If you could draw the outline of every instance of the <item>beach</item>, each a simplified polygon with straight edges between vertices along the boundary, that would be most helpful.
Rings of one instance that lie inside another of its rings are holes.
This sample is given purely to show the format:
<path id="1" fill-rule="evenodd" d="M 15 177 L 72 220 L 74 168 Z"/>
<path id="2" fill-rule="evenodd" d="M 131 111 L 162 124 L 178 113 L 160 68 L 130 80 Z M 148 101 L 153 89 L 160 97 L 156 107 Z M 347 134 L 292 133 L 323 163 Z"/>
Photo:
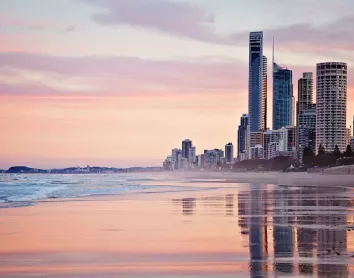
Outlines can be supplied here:
<path id="1" fill-rule="evenodd" d="M 231 172 L 205 172 L 191 173 L 185 172 L 182 174 L 177 174 L 189 178 L 221 179 L 228 183 L 238 183 L 261 184 L 270 184 L 294 186 L 322 186 L 328 187 L 337 186 L 354 187 L 354 175 L 342 174 L 344 175 L 312 173 L 302 172 L 247 172 L 243 173 Z"/>
<path id="2" fill-rule="evenodd" d="M 140 191 L 130 184 L 131 190 L 120 194 L 105 194 L 62 198 L 54 197 L 37 200 L 29 205 L 3 206 L 0 210 L 0 277 L 203 277 L 283 277 L 287 276 L 308 277 L 353 277 L 354 265 L 354 216 L 352 202 L 354 195 L 349 178 L 338 177 L 301 173 L 263 173 L 251 174 L 217 173 L 183 173 L 165 174 L 129 176 L 129 182 L 139 183 Z M 97 176 L 87 178 L 105 184 L 112 190 L 114 180 L 123 180 L 120 176 Z M 62 191 L 54 191 L 53 195 L 64 196 Z M 76 187 L 86 187 L 86 183 L 77 183 Z M 61 177 L 55 178 L 55 185 Z M 128 185 L 122 181 L 123 188 Z"/>

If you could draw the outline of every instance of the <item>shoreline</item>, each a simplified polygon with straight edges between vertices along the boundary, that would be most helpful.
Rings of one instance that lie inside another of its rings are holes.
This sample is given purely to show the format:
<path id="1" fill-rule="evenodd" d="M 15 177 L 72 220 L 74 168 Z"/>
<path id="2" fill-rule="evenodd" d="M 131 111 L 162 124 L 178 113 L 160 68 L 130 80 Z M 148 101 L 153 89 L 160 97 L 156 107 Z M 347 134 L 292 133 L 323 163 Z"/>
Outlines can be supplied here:
<path id="1" fill-rule="evenodd" d="M 328 175 L 315 173 L 299 172 L 250 172 L 244 173 L 222 172 L 203 172 L 193 173 L 181 172 L 183 177 L 195 179 L 223 179 L 230 183 L 260 184 L 288 185 L 286 186 L 335 186 L 354 187 L 354 175 Z"/>

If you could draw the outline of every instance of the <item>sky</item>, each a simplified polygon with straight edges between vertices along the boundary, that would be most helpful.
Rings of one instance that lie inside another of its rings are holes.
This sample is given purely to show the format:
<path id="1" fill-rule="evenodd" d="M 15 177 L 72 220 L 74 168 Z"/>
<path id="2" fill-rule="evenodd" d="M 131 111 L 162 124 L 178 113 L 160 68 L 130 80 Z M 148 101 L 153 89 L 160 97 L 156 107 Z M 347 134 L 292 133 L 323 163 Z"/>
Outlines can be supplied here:
<path id="1" fill-rule="evenodd" d="M 181 147 L 181 140 L 190 138 L 200 154 L 204 149 L 223 148 L 229 142 L 237 145 L 237 130 L 241 115 L 248 111 L 248 36 L 251 31 L 264 31 L 264 53 L 271 62 L 272 38 L 275 38 L 275 61 L 293 70 L 294 95 L 297 99 L 297 81 L 305 70 L 315 72 L 316 62 L 339 61 L 348 62 L 348 101 L 347 126 L 350 127 L 354 110 L 354 73 L 350 70 L 354 64 L 354 1 L 350 0 L 255 0 L 251 1 L 235 0 L 17 0 L 1 0 L 0 8 L 0 169 L 14 165 L 26 165 L 42 168 L 95 165 L 120 167 L 160 165 L 172 148 Z M 271 66 L 268 70 L 268 125 L 271 129 L 272 117 L 271 113 L 272 95 Z"/>

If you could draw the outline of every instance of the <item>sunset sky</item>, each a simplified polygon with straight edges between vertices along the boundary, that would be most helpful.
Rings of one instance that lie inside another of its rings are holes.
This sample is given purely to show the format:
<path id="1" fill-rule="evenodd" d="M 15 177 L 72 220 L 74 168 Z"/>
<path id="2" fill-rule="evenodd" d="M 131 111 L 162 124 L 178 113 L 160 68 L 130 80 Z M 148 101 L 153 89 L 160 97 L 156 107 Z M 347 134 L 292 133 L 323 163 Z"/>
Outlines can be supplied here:
<path id="1" fill-rule="evenodd" d="M 350 127 L 354 110 L 354 73 L 350 70 L 354 64 L 354 0 L 348 0 L 256 0 L 250 1 L 233 0 L 1 0 L 0 8 L 0 169 L 14 165 L 26 165 L 43 168 L 85 165 L 118 166 L 116 167 L 159 165 L 172 148 L 181 146 L 182 139 L 190 138 L 197 147 L 197 152 L 210 148 L 223 148 L 227 142 L 237 143 L 237 128 L 241 114 L 247 113 L 248 59 L 248 32 L 263 30 L 265 38 L 265 55 L 271 60 L 272 36 L 276 37 L 276 62 L 293 70 L 294 94 L 297 98 L 297 82 L 303 71 L 315 71 L 316 62 L 335 61 L 347 62 L 349 70 L 347 127 Z M 268 71 L 268 126 L 271 127 L 272 79 L 270 65 Z"/>

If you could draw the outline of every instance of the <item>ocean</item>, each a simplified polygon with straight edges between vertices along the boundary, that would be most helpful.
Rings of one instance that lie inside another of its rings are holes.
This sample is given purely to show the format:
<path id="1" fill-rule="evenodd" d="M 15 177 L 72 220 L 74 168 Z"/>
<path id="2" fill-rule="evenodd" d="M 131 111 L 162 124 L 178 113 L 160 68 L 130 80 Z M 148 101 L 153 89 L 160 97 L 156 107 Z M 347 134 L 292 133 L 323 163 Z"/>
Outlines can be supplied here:
<path id="1" fill-rule="evenodd" d="M 24 206 L 32 205 L 38 202 L 50 199 L 68 199 L 86 197 L 133 194 L 174 192 L 200 190 L 201 188 L 197 186 L 187 186 L 186 180 L 177 176 L 172 177 L 166 175 L 150 173 L 135 173 L 131 174 L 0 174 L 0 208 Z M 208 187 L 203 190 L 211 189 L 214 187 Z"/>

